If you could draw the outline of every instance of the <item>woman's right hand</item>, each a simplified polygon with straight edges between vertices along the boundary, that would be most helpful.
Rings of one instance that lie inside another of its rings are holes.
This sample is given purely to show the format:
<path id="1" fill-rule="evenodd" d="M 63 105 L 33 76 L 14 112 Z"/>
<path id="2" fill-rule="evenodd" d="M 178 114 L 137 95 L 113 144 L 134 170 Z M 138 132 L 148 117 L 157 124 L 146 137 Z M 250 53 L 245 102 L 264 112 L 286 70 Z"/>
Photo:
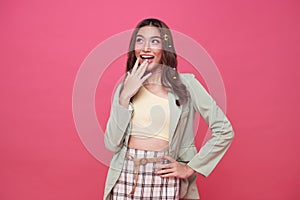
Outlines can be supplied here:
<path id="1" fill-rule="evenodd" d="M 138 57 L 133 68 L 131 72 L 127 72 L 127 74 L 123 84 L 123 87 L 119 97 L 119 103 L 126 108 L 128 108 L 129 102 L 132 96 L 134 96 L 138 91 L 141 86 L 142 86 L 143 82 L 151 76 L 151 73 L 146 74 L 148 75 L 143 76 L 146 70 L 149 63 L 148 63 L 146 59 L 138 68 L 138 66 L 140 59 Z"/>

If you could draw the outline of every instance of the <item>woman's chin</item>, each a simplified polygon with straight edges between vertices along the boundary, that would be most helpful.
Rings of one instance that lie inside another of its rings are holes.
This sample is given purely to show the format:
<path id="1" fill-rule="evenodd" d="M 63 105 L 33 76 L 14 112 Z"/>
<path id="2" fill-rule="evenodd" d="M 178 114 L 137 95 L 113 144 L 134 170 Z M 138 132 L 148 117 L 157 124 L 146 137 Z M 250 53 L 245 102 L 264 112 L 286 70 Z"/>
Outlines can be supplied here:
<path id="1" fill-rule="evenodd" d="M 155 72 L 159 72 L 157 71 L 161 72 L 162 69 L 161 64 L 156 63 L 152 63 L 148 65 L 146 71 L 149 72 L 153 72 L 151 73 Z"/>

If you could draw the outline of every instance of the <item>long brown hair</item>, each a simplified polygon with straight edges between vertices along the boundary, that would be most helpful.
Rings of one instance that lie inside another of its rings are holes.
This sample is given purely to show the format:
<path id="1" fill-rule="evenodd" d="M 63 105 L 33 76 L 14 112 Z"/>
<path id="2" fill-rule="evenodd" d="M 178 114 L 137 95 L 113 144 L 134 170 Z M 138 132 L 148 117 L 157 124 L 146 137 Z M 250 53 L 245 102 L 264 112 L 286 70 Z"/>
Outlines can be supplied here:
<path id="1" fill-rule="evenodd" d="M 183 105 L 188 101 L 189 95 L 185 85 L 181 81 L 179 75 L 177 71 L 177 55 L 175 49 L 171 32 L 169 28 L 165 23 L 160 20 L 152 18 L 148 18 L 143 20 L 138 24 L 133 32 L 130 42 L 127 61 L 127 66 L 126 71 L 130 71 L 133 67 L 136 61 L 135 50 L 135 46 L 136 36 L 140 28 L 147 26 L 153 26 L 158 28 L 160 32 L 162 40 L 162 59 L 161 57 L 162 71 L 161 82 L 163 86 L 167 87 L 173 90 L 173 91 L 179 98 L 176 103 L 178 105 Z"/>

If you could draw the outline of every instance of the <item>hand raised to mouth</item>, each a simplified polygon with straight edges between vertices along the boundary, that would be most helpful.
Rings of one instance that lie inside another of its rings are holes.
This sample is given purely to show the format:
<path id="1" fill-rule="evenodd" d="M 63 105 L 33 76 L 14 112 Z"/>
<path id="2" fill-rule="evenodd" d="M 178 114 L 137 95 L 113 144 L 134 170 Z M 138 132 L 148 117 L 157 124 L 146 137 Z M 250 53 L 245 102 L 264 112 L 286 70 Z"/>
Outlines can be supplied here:
<path id="1" fill-rule="evenodd" d="M 139 61 L 140 63 L 140 58 L 137 58 L 137 59 L 133 68 L 131 72 L 127 72 L 126 78 L 125 78 L 124 82 L 123 87 L 120 94 L 119 101 L 120 105 L 125 106 L 123 107 L 128 108 L 130 99 L 134 96 L 142 85 L 144 81 L 148 79 L 152 74 L 151 72 L 145 75 L 144 74 L 149 64 L 147 60 L 144 60 L 142 64 L 138 67 Z"/>

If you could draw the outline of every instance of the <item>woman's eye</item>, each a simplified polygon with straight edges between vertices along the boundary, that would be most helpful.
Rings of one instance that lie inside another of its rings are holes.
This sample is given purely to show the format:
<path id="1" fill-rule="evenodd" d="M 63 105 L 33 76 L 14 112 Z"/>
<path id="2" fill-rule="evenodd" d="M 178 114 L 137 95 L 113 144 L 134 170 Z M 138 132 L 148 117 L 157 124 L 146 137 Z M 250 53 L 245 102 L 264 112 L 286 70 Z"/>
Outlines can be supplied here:
<path id="1" fill-rule="evenodd" d="M 137 38 L 136 41 L 138 43 L 143 43 L 143 39 L 139 38 Z"/>
<path id="2" fill-rule="evenodd" d="M 152 40 L 152 43 L 155 44 L 159 44 L 161 42 L 159 41 L 161 40 L 156 39 Z"/>

